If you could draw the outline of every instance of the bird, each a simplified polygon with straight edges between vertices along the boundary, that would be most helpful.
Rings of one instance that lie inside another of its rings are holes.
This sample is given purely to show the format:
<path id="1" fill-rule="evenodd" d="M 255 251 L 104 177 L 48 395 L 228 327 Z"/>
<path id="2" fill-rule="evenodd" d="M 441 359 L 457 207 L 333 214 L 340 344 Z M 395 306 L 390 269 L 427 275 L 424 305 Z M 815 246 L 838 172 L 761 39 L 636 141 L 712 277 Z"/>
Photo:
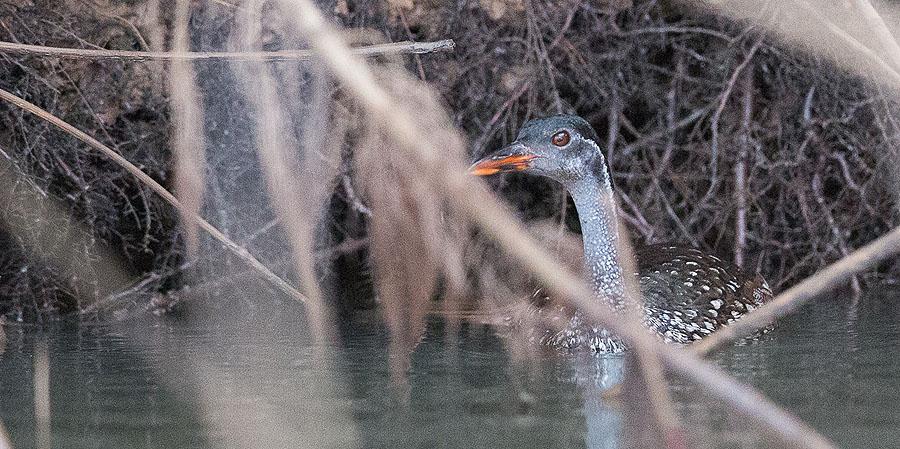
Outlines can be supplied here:
<path id="1" fill-rule="evenodd" d="M 585 268 L 590 277 L 594 295 L 609 302 L 618 311 L 626 305 L 623 266 L 619 257 L 619 231 L 614 186 L 610 169 L 593 127 L 578 115 L 555 115 L 526 121 L 513 142 L 478 159 L 469 170 L 472 175 L 481 176 L 518 172 L 550 178 L 562 185 L 573 199 L 581 226 Z M 668 343 L 687 344 L 700 340 L 767 302 L 773 297 L 772 291 L 763 277 L 698 249 L 667 244 L 655 244 L 637 248 L 634 253 L 638 286 L 644 301 L 642 313 L 644 323 Z M 628 346 L 619 338 L 601 327 L 595 326 L 576 311 L 569 316 L 567 324 L 557 331 L 547 330 L 541 340 L 544 344 L 570 350 L 586 348 L 599 353 L 620 353 Z"/>

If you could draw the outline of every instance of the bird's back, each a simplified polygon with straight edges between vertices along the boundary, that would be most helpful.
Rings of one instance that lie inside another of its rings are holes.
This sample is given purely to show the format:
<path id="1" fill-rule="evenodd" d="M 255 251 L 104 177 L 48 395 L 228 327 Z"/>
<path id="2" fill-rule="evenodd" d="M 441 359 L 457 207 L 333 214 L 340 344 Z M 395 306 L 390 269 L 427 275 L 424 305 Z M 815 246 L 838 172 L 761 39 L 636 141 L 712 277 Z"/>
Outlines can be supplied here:
<path id="1" fill-rule="evenodd" d="M 705 254 L 697 249 L 663 245 L 651 245 L 637 250 L 635 255 L 637 260 L 639 284 L 645 303 L 645 316 L 648 325 L 670 342 L 685 343 L 701 339 L 722 326 L 728 324 L 772 298 L 772 293 L 768 285 L 760 275 L 748 272 L 713 255 Z"/>

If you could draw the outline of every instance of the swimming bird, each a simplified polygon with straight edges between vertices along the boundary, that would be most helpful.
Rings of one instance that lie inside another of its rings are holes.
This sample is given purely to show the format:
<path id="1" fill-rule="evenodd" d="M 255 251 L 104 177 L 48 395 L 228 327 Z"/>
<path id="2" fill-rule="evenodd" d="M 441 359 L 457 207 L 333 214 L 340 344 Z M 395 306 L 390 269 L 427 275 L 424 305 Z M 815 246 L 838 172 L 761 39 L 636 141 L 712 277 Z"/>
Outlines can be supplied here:
<path id="1" fill-rule="evenodd" d="M 525 122 L 516 140 L 507 146 L 484 156 L 472 165 L 470 173 L 481 176 L 512 172 L 522 172 L 550 178 L 563 185 L 574 201 L 581 226 L 586 270 L 590 273 L 594 294 L 609 301 L 615 310 L 625 306 L 623 270 L 619 257 L 619 238 L 613 184 L 609 167 L 598 143 L 597 134 L 588 122 L 576 115 L 558 115 Z M 658 333 L 665 341 L 684 344 L 699 340 L 756 308 L 772 298 L 771 289 L 760 275 L 745 271 L 719 258 L 696 249 L 662 244 L 636 248 L 637 280 L 644 300 L 643 315 L 645 324 Z M 624 351 L 625 346 L 621 340 L 604 329 L 592 325 L 576 312 L 570 318 L 564 329 L 543 339 L 546 344 L 568 349 L 589 348 L 594 352 L 612 353 Z"/>

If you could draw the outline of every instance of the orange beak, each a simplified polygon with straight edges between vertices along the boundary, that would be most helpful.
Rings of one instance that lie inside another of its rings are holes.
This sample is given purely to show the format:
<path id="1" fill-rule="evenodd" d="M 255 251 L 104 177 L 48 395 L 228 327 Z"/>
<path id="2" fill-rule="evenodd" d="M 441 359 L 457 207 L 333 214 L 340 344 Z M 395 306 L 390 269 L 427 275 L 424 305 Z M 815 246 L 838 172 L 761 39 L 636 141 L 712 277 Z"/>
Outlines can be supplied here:
<path id="1" fill-rule="evenodd" d="M 524 171 L 530 167 L 530 161 L 538 157 L 536 155 L 526 154 L 509 154 L 505 155 L 492 156 L 482 159 L 472 165 L 469 170 L 470 174 L 478 176 L 486 176 L 499 173 L 516 172 Z"/>

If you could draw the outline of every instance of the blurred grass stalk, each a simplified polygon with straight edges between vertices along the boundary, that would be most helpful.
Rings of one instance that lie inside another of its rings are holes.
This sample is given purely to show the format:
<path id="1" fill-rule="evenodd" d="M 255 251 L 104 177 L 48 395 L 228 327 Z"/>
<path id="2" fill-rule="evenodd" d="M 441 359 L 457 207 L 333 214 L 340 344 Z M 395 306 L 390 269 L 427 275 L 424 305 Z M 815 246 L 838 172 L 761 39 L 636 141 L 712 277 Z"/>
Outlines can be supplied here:
<path id="1" fill-rule="evenodd" d="M 25 221 L 17 214 L 4 213 L 0 217 L 7 230 L 23 239 L 35 258 L 58 267 L 60 271 L 85 286 L 79 286 L 79 291 L 87 291 L 91 286 L 101 292 L 112 292 L 129 283 L 130 277 L 120 269 L 113 254 L 100 254 L 92 266 L 83 265 L 73 254 L 46 249 L 54 239 L 61 235 L 69 237 L 70 248 L 79 248 L 89 233 L 67 214 L 63 206 L 51 197 L 42 197 L 30 186 L 26 177 L 18 173 L 10 161 L 0 158 L 0 211 L 10 211 L 10 201 L 20 201 L 31 206 L 39 216 L 32 221 Z M 188 360 L 182 364 L 177 358 L 153 367 L 163 381 L 170 382 L 174 390 L 183 389 L 185 380 L 200 392 L 199 398 L 193 400 L 206 414 L 218 435 L 226 435 L 225 447 L 239 449 L 258 447 L 295 447 L 284 445 L 282 439 L 299 425 L 293 417 L 272 414 L 269 410 L 247 406 L 238 411 L 223 408 L 220 403 L 222 398 L 233 397 L 253 388 L 253 385 L 233 384 L 222 380 L 218 373 L 200 361 Z M 34 390 L 35 448 L 46 449 L 52 447 L 50 393 L 49 355 L 46 341 L 40 341 L 34 349 Z M 310 411 L 301 424 L 321 430 L 328 422 L 350 423 L 333 410 L 324 407 Z M 319 391 L 332 391 L 337 380 L 324 376 L 311 376 L 306 385 Z M 311 432 L 310 447 L 328 446 L 336 437 L 333 432 L 328 434 Z M 141 331 L 124 333 L 135 347 L 143 347 L 152 343 Z M 342 425 L 342 441 L 355 441 L 354 428 Z M 55 226 L 62 221 L 71 227 L 63 229 Z M 3 432 L 0 432 L 0 449 L 4 443 Z M 329 372 L 315 369 L 314 373 Z"/>
<path id="2" fill-rule="evenodd" d="M 173 122 L 177 124 L 173 138 L 173 156 L 175 160 L 175 195 L 181 200 L 183 207 L 179 209 L 185 233 L 185 242 L 187 257 L 192 259 L 197 257 L 199 245 L 199 224 L 192 217 L 199 216 L 206 187 L 206 144 L 205 140 L 203 103 L 198 92 L 195 73 L 189 61 L 177 59 L 170 62 L 170 70 L 168 78 Z M 174 53 L 186 53 L 190 46 L 189 25 L 191 1 L 186 0 L 176 1 L 174 29 L 172 40 Z"/>
<path id="3" fill-rule="evenodd" d="M 13 449 L 13 447 L 8 433 L 5 427 L 0 420 L 0 449 Z"/>
<path id="4" fill-rule="evenodd" d="M 319 341 L 330 341 L 332 336 L 332 319 L 321 293 L 315 272 L 314 244 L 316 228 L 320 221 L 327 196 L 333 189 L 339 158 L 339 145 L 317 139 L 298 140 L 291 128 L 290 109 L 298 106 L 301 86 L 295 74 L 302 68 L 292 63 L 280 63 L 276 66 L 260 61 L 245 63 L 234 63 L 233 67 L 241 80 L 256 121 L 256 151 L 262 167 L 271 204 L 285 233 L 293 260 L 294 270 L 299 276 L 307 300 L 305 304 L 313 335 Z M 251 51 L 262 42 L 262 23 L 259 19 L 265 1 L 247 1 L 237 17 L 241 34 L 234 43 L 242 50 Z M 279 86 L 270 69 L 278 68 L 287 80 L 289 92 L 280 91 Z M 328 123 L 328 111 L 323 107 L 314 111 L 324 129 Z M 318 76 L 312 74 L 314 95 L 322 95 L 319 90 L 324 90 L 328 84 L 317 84 Z"/>
<path id="5" fill-rule="evenodd" d="M 39 449 L 48 449 L 52 446 L 51 433 L 50 377 L 50 370 L 48 346 L 46 341 L 42 340 L 36 344 L 34 351 L 34 377 L 33 381 L 34 393 L 35 435 L 35 447 Z"/>
<path id="6" fill-rule="evenodd" d="M 737 20 L 748 21 L 754 26 L 775 34 L 787 42 L 798 45 L 803 49 L 829 58 L 840 66 L 858 76 L 896 91 L 900 91 L 900 46 L 889 28 L 888 23 L 869 0 L 853 0 L 849 2 L 792 0 L 780 1 L 733 0 L 706 0 L 696 3 L 712 9 L 718 13 Z M 898 9 L 885 3 L 879 3 L 881 8 L 896 14 Z M 829 16 L 829 11 L 836 14 Z"/>

